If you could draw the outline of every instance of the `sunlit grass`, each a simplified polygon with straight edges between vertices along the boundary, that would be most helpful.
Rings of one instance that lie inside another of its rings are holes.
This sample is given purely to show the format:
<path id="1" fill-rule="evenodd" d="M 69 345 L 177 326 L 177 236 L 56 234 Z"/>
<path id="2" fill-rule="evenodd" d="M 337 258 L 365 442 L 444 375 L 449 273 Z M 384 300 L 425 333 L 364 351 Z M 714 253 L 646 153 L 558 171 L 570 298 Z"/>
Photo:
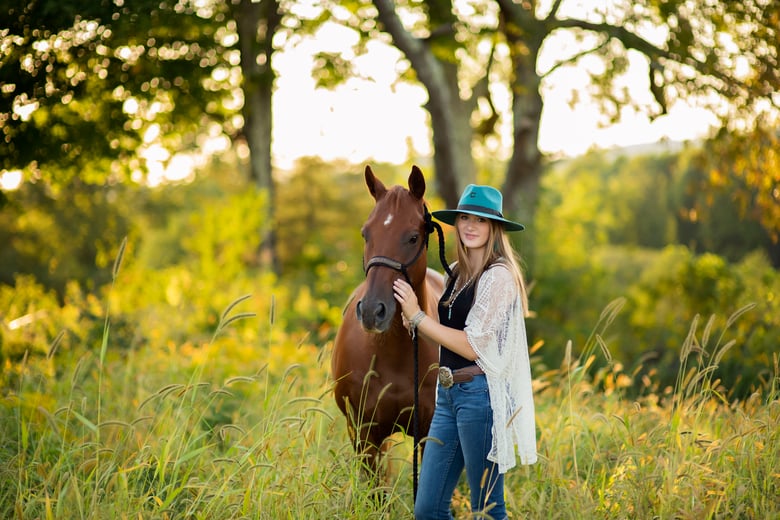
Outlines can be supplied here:
<path id="1" fill-rule="evenodd" d="M 713 319 L 700 334 L 696 319 L 680 352 L 681 366 L 677 386 L 630 399 L 621 392 L 638 383 L 614 361 L 591 377 L 580 376 L 593 363 L 594 354 L 571 361 L 568 356 L 559 372 L 564 378 L 556 385 L 548 385 L 539 397 L 540 446 L 543 462 L 523 475 L 511 475 L 508 486 L 515 498 L 516 509 L 538 515 L 548 507 L 545 518 L 767 518 L 776 516 L 780 510 L 780 472 L 777 465 L 780 455 L 780 403 L 776 385 L 780 372 L 777 353 L 774 357 L 774 383 L 764 394 L 755 394 L 744 402 L 729 402 L 719 381 L 713 378 L 718 361 L 734 342 L 724 342 L 724 334 L 710 347 Z M 614 360 L 598 334 L 593 337 L 609 362 Z M 727 328 L 745 309 L 740 309 L 727 322 Z"/>
<path id="2" fill-rule="evenodd" d="M 41 380 L 21 378 L 19 387 L 3 399 L 3 463 L 0 510 L 3 517 L 34 518 L 115 518 L 139 515 L 151 518 L 288 518 L 351 517 L 358 512 L 363 518 L 381 517 L 399 508 L 407 513 L 409 493 L 395 488 L 384 489 L 381 498 L 366 482 L 361 462 L 352 453 L 344 422 L 331 398 L 331 385 L 327 371 L 327 349 L 287 343 L 287 352 L 268 344 L 254 345 L 255 358 L 247 363 L 248 353 L 235 343 L 225 327 L 238 318 L 249 318 L 248 313 L 230 314 L 243 297 L 226 308 L 212 343 L 195 348 L 147 349 L 120 354 L 110 352 L 110 328 L 107 324 L 98 353 L 85 353 L 70 369 L 72 373 L 43 388 L 34 388 Z M 285 360 L 267 358 L 282 355 L 287 359 L 287 367 L 280 371 L 268 368 L 285 364 Z M 288 363 L 297 359 L 308 363 Z"/>
<path id="3" fill-rule="evenodd" d="M 247 345 L 230 330 L 236 320 L 258 319 L 251 313 L 240 312 L 243 296 L 226 307 L 210 343 L 143 347 L 128 351 L 112 351 L 109 318 L 98 352 L 85 352 L 49 380 L 21 375 L 18 385 L 2 397 L 0 448 L 0 515 L 4 518 L 359 518 L 411 518 L 412 501 L 409 439 L 393 451 L 393 471 L 388 482 L 368 478 L 350 444 L 346 422 L 333 401 L 329 371 L 330 344 L 309 345 L 306 334 L 274 329 L 272 311 L 268 337 Z M 570 344 L 560 368 L 535 372 L 540 463 L 514 469 L 507 475 L 506 492 L 511 518 L 768 518 L 780 515 L 780 403 L 778 399 L 778 354 L 774 354 L 774 379 L 763 391 L 742 402 L 732 402 L 714 375 L 718 360 L 732 345 L 727 329 L 744 309 L 737 312 L 718 335 L 711 318 L 700 332 L 697 318 L 680 350 L 680 368 L 675 388 L 656 387 L 637 380 L 625 371 L 602 334 L 623 304 L 618 299 L 606 308 L 579 356 Z M 464 486 L 460 488 L 454 505 L 459 519 L 469 516 Z M 595 369 L 599 355 L 607 366 Z"/>

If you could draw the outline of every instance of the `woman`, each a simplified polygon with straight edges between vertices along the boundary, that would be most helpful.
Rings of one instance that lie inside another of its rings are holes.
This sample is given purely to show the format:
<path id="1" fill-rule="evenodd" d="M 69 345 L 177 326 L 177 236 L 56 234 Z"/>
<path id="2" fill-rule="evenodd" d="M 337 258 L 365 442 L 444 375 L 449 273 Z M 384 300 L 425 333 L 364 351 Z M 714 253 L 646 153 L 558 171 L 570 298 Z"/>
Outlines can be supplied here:
<path id="1" fill-rule="evenodd" d="M 394 293 L 410 331 L 424 336 L 440 345 L 439 381 L 436 406 L 424 451 L 415 506 L 415 517 L 419 519 L 450 519 L 452 494 L 465 467 L 470 490 L 472 510 L 498 520 L 506 518 L 503 484 L 505 472 L 515 466 L 518 455 L 522 464 L 533 464 L 537 459 L 534 409 L 529 358 L 524 319 L 527 308 L 527 297 L 523 277 L 506 232 L 524 230 L 524 225 L 505 219 L 502 215 L 502 194 L 490 186 L 469 185 L 463 192 L 457 209 L 435 211 L 432 216 L 455 227 L 458 236 L 457 259 L 438 307 L 439 320 L 427 316 L 420 308 L 412 288 L 402 279 L 395 280 Z"/>

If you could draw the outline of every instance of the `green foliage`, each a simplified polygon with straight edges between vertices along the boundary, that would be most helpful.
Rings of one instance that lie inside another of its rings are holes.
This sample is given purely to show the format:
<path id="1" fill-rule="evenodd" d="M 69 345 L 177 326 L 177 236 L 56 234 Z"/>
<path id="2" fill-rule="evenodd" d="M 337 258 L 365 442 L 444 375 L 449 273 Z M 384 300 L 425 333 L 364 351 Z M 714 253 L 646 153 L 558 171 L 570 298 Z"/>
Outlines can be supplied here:
<path id="1" fill-rule="evenodd" d="M 568 272 L 550 279 L 559 285 L 550 288 L 544 279 L 532 298 L 537 316 L 528 323 L 534 336 L 545 340 L 544 358 L 547 365 L 563 356 L 563 345 L 568 338 L 582 343 L 588 332 L 578 319 L 584 314 L 596 320 L 599 303 L 620 297 L 626 297 L 625 308 L 602 337 L 612 348 L 614 357 L 634 371 L 647 371 L 663 386 L 674 386 L 673 376 L 679 368 L 679 345 L 688 335 L 688 324 L 697 319 L 707 320 L 713 336 L 724 326 L 724 316 L 746 307 L 751 307 L 732 328 L 735 343 L 713 370 L 723 385 L 722 392 L 733 398 L 743 398 L 770 381 L 772 361 L 769 357 L 775 346 L 778 309 L 777 297 L 780 281 L 780 275 L 768 265 L 765 256 L 757 252 L 735 266 L 712 254 L 696 255 L 681 246 L 670 246 L 660 251 L 633 250 L 611 247 L 596 248 L 591 259 L 601 274 L 595 277 L 593 270 Z M 546 299 L 549 295 L 562 295 L 566 304 L 561 306 L 560 299 Z M 609 359 L 599 358 L 598 365 L 603 365 Z"/>
<path id="2" fill-rule="evenodd" d="M 95 291 L 109 280 L 109 272 L 105 268 L 110 265 L 122 237 L 131 233 L 130 217 L 132 189 L 124 186 L 94 186 L 77 181 L 57 189 L 45 182 L 25 183 L 17 190 L 7 193 L 9 202 L 0 212 L 0 240 L 5 244 L 0 253 L 0 283 L 12 284 L 14 273 L 29 274 L 62 297 L 69 282 L 74 281 L 86 289 Z"/>
<path id="3" fill-rule="evenodd" d="M 346 165 L 328 165 L 316 160 L 303 160 L 288 178 L 278 184 L 277 220 L 278 252 L 285 278 L 297 286 L 308 287 L 312 293 L 330 299 L 345 298 L 363 277 L 362 266 L 362 241 L 359 229 L 375 204 L 367 189 L 362 170 Z"/>
<path id="4" fill-rule="evenodd" d="M 756 307 L 741 318 L 744 325 L 732 351 L 725 355 L 716 372 L 733 397 L 744 397 L 766 382 L 771 361 L 765 352 L 774 350 L 774 339 L 768 328 L 775 324 L 778 273 L 766 261 L 766 256 L 755 252 L 765 246 L 756 224 L 743 220 L 728 199 L 720 200 L 719 211 L 724 220 L 706 215 L 694 225 L 685 217 L 693 206 L 690 197 L 704 198 L 712 193 L 705 190 L 691 191 L 690 177 L 698 174 L 693 160 L 698 152 L 692 149 L 677 156 L 643 156 L 611 160 L 598 153 L 555 167 L 547 177 L 541 210 L 536 220 L 544 238 L 538 245 L 539 265 L 535 267 L 536 282 L 531 295 L 531 306 L 536 316 L 528 322 L 532 338 L 545 342 L 541 351 L 545 364 L 552 366 L 563 356 L 566 341 L 584 342 L 589 334 L 588 324 L 597 322 L 601 306 L 617 298 L 626 298 L 626 306 L 604 338 L 626 365 L 657 373 L 660 383 L 671 387 L 679 363 L 676 348 L 688 334 L 687 324 L 697 316 L 714 320 L 752 303 Z M 741 234 L 739 243 L 729 239 L 734 234 Z"/>
<path id="5" fill-rule="evenodd" d="M 56 369 L 62 357 L 99 347 L 105 310 L 95 303 L 111 273 L 109 267 L 123 232 L 129 239 L 119 287 L 110 292 L 114 349 L 137 349 L 145 344 L 163 348 L 186 344 L 195 349 L 213 337 L 222 310 L 239 295 L 251 294 L 244 311 L 271 318 L 274 327 L 237 323 L 234 332 L 250 344 L 285 331 L 296 337 L 295 343 L 325 343 L 334 336 L 346 298 L 363 277 L 360 226 L 373 205 L 359 167 L 308 160 L 277 184 L 277 224 L 265 222 L 265 193 L 246 189 L 238 168 L 215 161 L 213 173 L 204 172 L 191 182 L 154 188 L 74 185 L 52 192 L 39 183 L 8 193 L 9 203 L 0 214 L 10 246 L 2 250 L 6 297 L 28 302 L 23 309 L 6 305 L 3 353 L 16 364 L 27 351 L 32 358 L 42 359 L 59 336 L 59 353 L 39 369 L 42 374 Z M 577 161 L 556 166 L 548 176 L 538 226 L 545 231 L 534 273 L 529 331 L 534 341 L 544 342 L 540 353 L 546 366 L 555 366 L 564 354 L 566 342 L 585 343 L 606 302 L 625 297 L 626 306 L 602 339 L 615 347 L 625 364 L 659 372 L 662 385 L 671 385 L 678 358 L 674 350 L 688 334 L 685 324 L 695 317 L 727 314 L 752 302 L 757 306 L 743 318 L 745 340 L 723 359 L 718 372 L 732 395 L 743 397 L 766 380 L 776 312 L 777 274 L 756 254 L 746 257 L 747 246 L 727 255 L 701 254 L 684 246 L 650 249 L 674 236 L 688 245 L 697 237 L 724 235 L 723 244 L 738 226 L 716 226 L 709 217 L 693 228 L 675 216 L 689 211 L 688 178 L 695 162 L 666 156 L 609 159 L 594 153 Z M 269 224 L 276 226 L 282 271 L 281 279 L 261 270 L 258 255 L 260 238 Z M 47 312 L 45 321 L 10 331 L 7 324 L 21 316 Z M 405 171 L 388 168 L 386 184 L 405 183 Z M 428 259 L 431 266 L 440 270 L 435 236 Z M 452 260 L 452 233 L 447 234 L 447 249 Z M 23 284 L 14 272 L 31 274 Z M 431 209 L 441 204 L 431 192 Z"/>
<path id="6" fill-rule="evenodd" d="M 736 276 L 744 288 L 732 306 L 732 308 L 755 303 L 755 308 L 737 321 L 733 326 L 739 339 L 732 352 L 723 358 L 719 373 L 725 381 L 733 381 L 734 393 L 737 397 L 746 395 L 759 385 L 770 384 L 773 376 L 771 368 L 774 361 L 773 353 L 777 351 L 777 332 L 780 328 L 780 274 L 768 262 L 765 254 L 756 253 L 748 256 L 734 267 Z"/>
<path id="7" fill-rule="evenodd" d="M 31 349 L 30 355 L 47 356 L 49 339 L 56 337 L 62 324 L 60 307 L 53 291 L 48 291 L 29 275 L 17 275 L 14 281 L 14 286 L 0 285 L 0 306 L 4 327 L 0 330 L 2 358 L 18 363 L 27 355 L 27 351 Z"/>
<path id="8" fill-rule="evenodd" d="M 99 187 L 77 183 L 59 190 L 56 196 L 45 189 L 46 183 L 27 185 L 8 194 L 11 202 L 0 215 L 9 246 L 2 249 L 3 311 L 3 355 L 16 365 L 26 353 L 42 359 L 61 332 L 60 355 L 69 357 L 99 345 L 105 310 L 95 304 L 95 295 L 108 294 L 113 312 L 113 347 L 132 350 L 151 343 L 159 349 L 189 341 L 195 346 L 212 337 L 222 309 L 238 295 L 252 294 L 247 311 L 270 318 L 279 330 L 300 329 L 296 342 L 325 341 L 333 336 L 341 317 L 341 307 L 356 284 L 363 278 L 360 249 L 362 244 L 354 215 L 367 216 L 373 203 L 360 174 L 340 172 L 321 164 L 294 174 L 287 183 L 280 183 L 280 240 L 285 276 L 284 283 L 260 269 L 258 255 L 261 237 L 269 224 L 265 219 L 265 193 L 254 189 L 247 190 L 238 174 L 200 175 L 194 182 L 151 189 L 131 186 Z M 110 263 L 119 244 L 119 232 L 129 237 L 120 286 L 110 292 L 104 284 L 111 279 Z M 247 342 L 274 335 L 274 330 L 240 323 L 235 328 Z M 8 324 L 21 317 L 33 316 L 26 325 L 10 330 Z M 50 372 L 57 363 L 59 355 L 47 361 Z"/>
<path id="9" fill-rule="evenodd" d="M 746 121 L 750 125 L 757 114 L 765 110 L 764 103 L 773 104 L 771 100 L 780 79 L 776 73 L 777 65 L 772 55 L 777 49 L 777 21 L 780 16 L 776 3 L 762 0 L 749 0 L 742 2 L 712 1 L 692 9 L 684 0 L 642 0 L 627 4 L 617 3 L 587 11 L 586 19 L 545 19 L 543 25 L 546 30 L 552 32 L 562 27 L 591 38 L 593 52 L 583 53 L 577 57 L 599 55 L 603 60 L 603 66 L 596 68 L 590 90 L 601 103 L 601 114 L 616 121 L 629 106 L 649 114 L 651 118 L 666 114 L 676 99 L 688 99 L 704 106 L 710 106 L 728 125 Z M 629 61 L 631 53 L 641 53 L 648 64 L 647 70 L 652 101 L 646 96 L 637 96 L 637 91 L 620 85 L 620 75 Z M 647 37 L 643 27 L 663 28 L 664 33 L 660 45 L 657 39 Z M 745 66 L 744 74 L 734 65 L 743 61 Z M 728 107 L 718 104 L 727 101 Z M 562 3 L 560 13 L 566 8 Z"/>
<path id="10" fill-rule="evenodd" d="M 219 16 L 221 3 L 207 8 L 187 2 L 171 5 L 152 0 L 125 2 L 64 2 L 60 0 L 44 0 L 30 3 L 13 0 L 0 14 L 0 27 L 8 28 L 0 36 L 0 83 L 4 84 L 0 98 L 4 146 L 0 148 L 0 169 L 29 169 L 29 177 L 44 176 L 52 185 L 65 185 L 72 179 L 101 184 L 105 179 L 125 178 L 146 166 L 137 153 L 154 142 L 178 151 L 196 145 L 196 139 L 208 122 L 224 123 L 229 112 L 221 102 L 231 96 L 229 78 L 218 72 L 230 66 L 230 49 L 224 43 L 224 17 Z"/>
<path id="11" fill-rule="evenodd" d="M 697 252 L 713 251 L 732 261 L 738 261 L 748 252 L 758 247 L 763 248 L 771 256 L 774 266 L 778 266 L 778 242 L 772 238 L 771 211 L 766 207 L 771 206 L 772 176 L 775 169 L 770 159 L 761 166 L 756 165 L 756 158 L 745 151 L 741 153 L 731 151 L 731 157 L 726 150 L 728 143 L 709 143 L 700 150 L 694 150 L 681 156 L 678 161 L 680 173 L 674 193 L 678 230 L 678 241 L 689 246 Z M 752 170 L 750 179 L 743 183 L 737 176 L 713 170 L 716 166 L 721 168 L 730 161 L 751 163 L 751 168 L 761 169 L 761 173 Z M 765 153 L 764 144 L 760 144 L 754 153 Z"/>
<path id="12" fill-rule="evenodd" d="M 224 178 L 219 180 L 205 176 L 189 185 L 165 187 L 149 196 L 148 213 L 139 215 L 136 224 L 144 230 L 141 238 L 148 238 L 130 246 L 131 253 L 122 275 L 121 298 L 117 298 L 116 308 L 129 316 L 137 316 L 143 325 L 137 332 L 151 341 L 162 332 L 173 341 L 198 340 L 209 337 L 218 323 L 220 310 L 240 294 L 269 295 L 266 302 L 254 302 L 262 307 L 268 307 L 275 283 L 273 275 L 258 272 L 257 255 L 264 226 L 268 225 L 264 217 L 265 194 L 255 189 L 246 190 Z M 133 258 L 132 252 L 138 248 L 138 258 Z"/>
<path id="13" fill-rule="evenodd" d="M 62 298 L 43 286 L 30 275 L 19 274 L 15 277 L 13 285 L 0 284 L 0 375 L 0 387 L 13 387 L 22 373 L 32 378 L 49 378 L 61 373 L 58 359 L 69 356 L 74 349 L 79 352 L 99 347 L 102 325 L 100 319 L 104 312 L 95 294 L 85 294 L 76 282 L 68 283 Z M 115 324 L 119 339 L 118 345 L 128 347 L 133 337 L 124 320 L 120 316 Z"/>

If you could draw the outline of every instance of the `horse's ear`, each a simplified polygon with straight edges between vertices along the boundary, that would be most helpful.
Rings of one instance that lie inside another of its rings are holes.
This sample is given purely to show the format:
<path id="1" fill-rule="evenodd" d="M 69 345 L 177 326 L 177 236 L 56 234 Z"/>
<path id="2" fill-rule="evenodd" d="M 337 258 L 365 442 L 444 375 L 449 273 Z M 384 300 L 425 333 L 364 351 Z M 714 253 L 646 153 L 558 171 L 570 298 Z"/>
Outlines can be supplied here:
<path id="1" fill-rule="evenodd" d="M 383 196 L 387 191 L 385 186 L 374 174 L 369 165 L 367 165 L 365 169 L 365 178 L 368 189 L 374 199 L 377 200 Z"/>
<path id="2" fill-rule="evenodd" d="M 422 199 L 424 195 L 426 187 L 425 180 L 422 171 L 414 164 L 408 179 L 408 183 L 409 189 L 411 193 L 414 197 L 418 199 Z"/>

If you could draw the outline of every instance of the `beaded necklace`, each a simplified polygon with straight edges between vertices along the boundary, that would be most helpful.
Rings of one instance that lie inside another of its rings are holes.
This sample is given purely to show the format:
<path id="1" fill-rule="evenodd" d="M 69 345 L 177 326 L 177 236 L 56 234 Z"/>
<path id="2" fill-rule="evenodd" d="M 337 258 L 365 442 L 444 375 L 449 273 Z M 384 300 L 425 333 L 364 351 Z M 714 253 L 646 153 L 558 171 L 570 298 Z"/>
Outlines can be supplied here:
<path id="1" fill-rule="evenodd" d="M 452 308 L 456 300 L 463 290 L 464 290 L 473 282 L 473 278 L 474 277 L 470 278 L 450 297 L 448 305 L 448 320 L 451 320 Z"/>

